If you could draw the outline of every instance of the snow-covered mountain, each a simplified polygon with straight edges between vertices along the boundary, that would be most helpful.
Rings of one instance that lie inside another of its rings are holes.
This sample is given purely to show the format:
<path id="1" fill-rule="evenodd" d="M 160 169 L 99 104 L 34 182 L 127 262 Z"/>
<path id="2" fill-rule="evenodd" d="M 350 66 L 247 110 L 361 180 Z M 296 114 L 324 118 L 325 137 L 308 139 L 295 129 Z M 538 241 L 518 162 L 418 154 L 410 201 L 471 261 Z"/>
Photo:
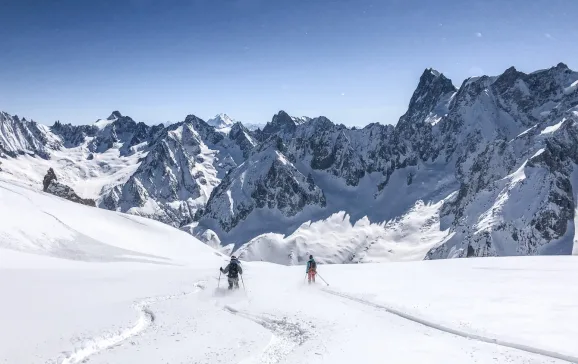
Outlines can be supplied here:
<path id="1" fill-rule="evenodd" d="M 236 122 L 226 114 L 222 113 L 217 115 L 214 118 L 207 120 L 207 124 L 214 127 L 215 129 L 219 129 L 230 128 Z"/>
<path id="2" fill-rule="evenodd" d="M 207 124 L 213 127 L 219 132 L 227 135 L 231 131 L 233 126 L 237 124 L 241 124 L 244 128 L 250 131 L 256 131 L 257 129 L 261 129 L 267 124 L 265 123 L 261 124 L 257 123 L 250 123 L 237 121 L 225 113 L 221 113 L 212 118 L 207 120 Z M 304 118 L 295 118 L 300 120 Z"/>
<path id="3" fill-rule="evenodd" d="M 21 119 L 17 116 L 12 116 L 4 112 L 0 112 L 0 158 L 13 157 L 26 154 L 43 158 L 49 158 L 49 150 L 57 150 L 62 147 L 62 142 L 50 132 L 48 127 L 37 123 L 33 121 L 29 121 L 24 118 Z"/>
<path id="4" fill-rule="evenodd" d="M 248 159 L 240 166 L 227 175 L 223 180 L 213 191 L 204 211 L 200 214 L 203 223 L 211 226 L 216 231 L 222 234 L 229 233 L 247 219 L 249 215 L 263 211 L 267 214 L 273 211 L 277 214 L 276 218 L 291 218 L 310 208 L 323 208 L 327 204 L 322 190 L 316 186 L 310 175 L 306 176 L 301 173 L 283 153 L 284 147 L 280 138 L 268 140 L 254 149 Z M 264 215 L 259 222 L 270 228 L 271 221 Z M 238 234 L 236 230 L 233 234 Z"/>
<path id="5" fill-rule="evenodd" d="M 239 251 L 252 259 L 278 260 L 269 253 L 276 250 L 284 263 L 291 263 L 294 257 L 313 252 L 335 256 L 336 249 L 343 250 L 337 261 L 375 261 L 390 260 L 409 243 L 404 237 L 391 235 L 391 229 L 401 228 L 394 221 L 406 221 L 429 238 L 413 251 L 429 249 L 426 259 L 468 256 L 571 254 L 574 239 L 575 191 L 573 176 L 575 159 L 573 146 L 576 139 L 578 93 L 572 86 L 578 78 L 578 74 L 561 65 L 526 75 L 510 67 L 502 76 L 467 79 L 458 90 L 443 74 L 431 69 L 424 71 L 407 111 L 395 127 L 375 124 L 356 130 L 337 125 L 323 117 L 299 121 L 282 111 L 255 136 L 262 142 L 277 138 L 287 161 L 303 175 L 312 176 L 308 181 L 325 193 L 326 205 L 319 211 L 300 211 L 288 220 L 274 208 L 241 214 L 236 226 L 227 226 L 224 232 L 217 227 L 216 234 L 224 245 L 245 246 Z M 345 236 L 333 238 L 334 248 L 325 249 L 317 243 L 305 240 L 302 244 L 291 244 L 291 236 L 302 230 L 301 224 L 316 221 L 318 232 L 326 220 L 326 234 L 334 229 L 334 215 L 343 210 L 352 230 Z M 357 221 L 365 217 L 370 224 L 383 224 L 381 237 L 392 236 L 397 249 L 384 249 L 388 242 L 373 242 L 354 238 L 362 229 L 355 229 Z M 235 205 L 236 196 L 232 190 L 224 192 L 212 196 L 211 204 Z M 417 216 L 419 203 L 435 207 L 426 220 Z M 202 227 L 216 228 L 214 223 L 201 219 L 198 230 L 206 234 Z M 243 245 L 249 231 L 256 236 Z M 284 234 L 288 238 L 278 239 L 274 233 Z M 236 184 L 245 182 L 241 173 Z M 216 219 L 213 212 L 206 218 Z M 243 195 L 256 193 L 254 189 Z M 406 256 L 415 257 L 410 251 Z"/>
<path id="6" fill-rule="evenodd" d="M 512 67 L 497 77 L 486 76 L 466 79 L 458 89 L 441 72 L 425 69 L 406 111 L 396 126 L 371 124 L 361 129 L 351 129 L 322 117 L 296 118 L 281 110 L 264 126 L 254 131 L 222 114 L 206 122 L 190 114 L 183 122 L 166 125 L 148 126 L 116 111 L 92 125 L 74 126 L 57 122 L 50 128 L 3 113 L 0 117 L 0 152 L 3 156 L 2 172 L 7 178 L 24 179 L 37 186 L 48 168 L 53 167 L 61 180 L 84 198 L 96 198 L 98 206 L 148 217 L 179 227 L 224 250 L 236 250 L 246 259 L 295 264 L 312 252 L 329 262 L 364 262 L 476 256 L 571 254 L 574 245 L 578 151 L 578 74 L 562 64 L 525 75 Z"/>
<path id="7" fill-rule="evenodd" d="M 205 205 L 213 189 L 218 185 L 228 172 L 244 161 L 245 150 L 253 147 L 251 137 L 243 138 L 241 126 L 236 126 L 233 140 L 224 136 L 202 120 L 193 115 L 188 115 L 184 122 L 174 124 L 162 130 L 148 146 L 149 153 L 142 159 L 138 168 L 126 183 L 116 186 L 102 197 L 99 206 L 104 208 L 123 211 L 153 218 L 178 227 L 190 223 L 197 211 Z"/>

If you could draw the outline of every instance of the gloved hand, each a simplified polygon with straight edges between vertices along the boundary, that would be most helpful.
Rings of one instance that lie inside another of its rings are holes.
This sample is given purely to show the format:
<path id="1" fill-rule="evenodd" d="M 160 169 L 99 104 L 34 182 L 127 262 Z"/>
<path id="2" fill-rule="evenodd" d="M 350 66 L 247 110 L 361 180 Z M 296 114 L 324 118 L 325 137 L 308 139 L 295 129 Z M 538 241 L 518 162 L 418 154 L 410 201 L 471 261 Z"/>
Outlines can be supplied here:
<path id="1" fill-rule="evenodd" d="M 221 266 L 220 268 L 220 272 L 223 272 L 223 268 Z"/>

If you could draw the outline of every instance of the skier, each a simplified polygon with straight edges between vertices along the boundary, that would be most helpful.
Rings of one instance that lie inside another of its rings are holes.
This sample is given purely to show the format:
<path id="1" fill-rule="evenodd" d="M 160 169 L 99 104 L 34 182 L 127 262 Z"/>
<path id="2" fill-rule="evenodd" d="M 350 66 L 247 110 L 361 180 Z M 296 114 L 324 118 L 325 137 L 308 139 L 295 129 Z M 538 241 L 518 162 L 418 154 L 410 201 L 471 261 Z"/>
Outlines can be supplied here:
<path id="1" fill-rule="evenodd" d="M 315 278 L 317 266 L 315 261 L 312 255 L 310 255 L 306 267 L 306 271 L 308 278 L 308 283 L 310 284 L 311 282 L 315 283 Z"/>
<path id="2" fill-rule="evenodd" d="M 228 289 L 231 290 L 234 288 L 239 289 L 239 274 L 243 274 L 242 268 L 239 262 L 235 256 L 231 256 L 231 260 L 224 270 L 221 266 L 220 271 L 224 274 L 228 274 L 228 282 L 229 286 Z"/>

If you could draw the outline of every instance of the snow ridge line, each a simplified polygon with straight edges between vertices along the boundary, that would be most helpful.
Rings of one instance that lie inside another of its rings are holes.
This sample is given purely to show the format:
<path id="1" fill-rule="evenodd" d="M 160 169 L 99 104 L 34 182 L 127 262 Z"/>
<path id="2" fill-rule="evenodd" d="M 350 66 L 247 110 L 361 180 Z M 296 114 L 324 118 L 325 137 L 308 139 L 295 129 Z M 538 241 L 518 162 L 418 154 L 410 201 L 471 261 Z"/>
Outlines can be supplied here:
<path id="1" fill-rule="evenodd" d="M 119 344 L 124 341 L 141 333 L 153 324 L 156 318 L 153 311 L 148 307 L 151 305 L 173 299 L 179 298 L 196 293 L 205 288 L 203 280 L 194 284 L 196 290 L 189 292 L 183 292 L 178 294 L 149 298 L 142 300 L 134 305 L 139 315 L 137 322 L 131 327 L 115 333 L 108 334 L 90 339 L 82 343 L 82 347 L 69 354 L 63 359 L 56 361 L 60 364 L 75 364 L 84 362 L 89 357 Z"/>
<path id="2" fill-rule="evenodd" d="M 482 342 L 493 344 L 514 349 L 555 359 L 566 361 L 572 363 L 578 363 L 578 357 L 538 348 L 522 344 L 509 342 L 504 340 L 484 336 L 455 329 L 421 318 L 417 317 L 396 309 L 378 304 L 353 296 L 343 293 L 327 289 L 321 289 L 325 292 L 343 298 L 368 306 L 385 311 L 389 313 L 410 321 L 441 331 L 468 339 L 476 340 Z"/>

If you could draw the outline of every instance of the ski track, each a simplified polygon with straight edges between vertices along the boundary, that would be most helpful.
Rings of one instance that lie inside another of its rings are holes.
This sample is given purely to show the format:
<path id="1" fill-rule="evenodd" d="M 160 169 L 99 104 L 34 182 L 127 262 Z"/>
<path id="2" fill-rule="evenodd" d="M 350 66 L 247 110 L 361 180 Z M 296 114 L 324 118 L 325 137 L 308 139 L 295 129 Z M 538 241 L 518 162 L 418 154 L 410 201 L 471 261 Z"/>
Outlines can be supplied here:
<path id="1" fill-rule="evenodd" d="M 256 363 L 267 364 L 275 364 L 280 362 L 291 353 L 296 346 L 301 345 L 311 337 L 311 333 L 304 329 L 301 323 L 288 320 L 286 316 L 281 319 L 273 317 L 257 316 L 246 312 L 240 311 L 226 304 L 224 310 L 232 314 L 252 321 L 262 326 L 273 333 L 270 341 L 257 359 Z M 244 364 L 254 363 L 253 358 L 249 358 L 240 362 Z"/>
<path id="2" fill-rule="evenodd" d="M 204 281 L 199 281 L 194 284 L 196 290 L 189 292 L 183 292 L 178 294 L 148 298 L 136 303 L 134 306 L 140 316 L 134 326 L 118 332 L 110 333 L 87 340 L 83 341 L 80 348 L 77 348 L 74 352 L 67 354 L 65 358 L 57 360 L 56 363 L 61 364 L 75 364 L 85 362 L 91 356 L 110 348 L 120 344 L 124 341 L 139 334 L 155 323 L 155 314 L 150 308 L 151 305 L 169 300 L 175 299 L 194 294 L 205 288 Z"/>
<path id="3" fill-rule="evenodd" d="M 455 329 L 418 317 L 412 315 L 396 309 L 368 301 L 351 295 L 327 289 L 321 289 L 327 293 L 336 296 L 384 311 L 402 318 L 440 331 L 459 336 L 464 338 L 497 345 L 547 357 L 553 359 L 563 360 L 572 363 L 578 363 L 578 357 L 573 356 L 534 347 L 522 344 L 514 343 L 499 339 L 484 336 Z"/>

